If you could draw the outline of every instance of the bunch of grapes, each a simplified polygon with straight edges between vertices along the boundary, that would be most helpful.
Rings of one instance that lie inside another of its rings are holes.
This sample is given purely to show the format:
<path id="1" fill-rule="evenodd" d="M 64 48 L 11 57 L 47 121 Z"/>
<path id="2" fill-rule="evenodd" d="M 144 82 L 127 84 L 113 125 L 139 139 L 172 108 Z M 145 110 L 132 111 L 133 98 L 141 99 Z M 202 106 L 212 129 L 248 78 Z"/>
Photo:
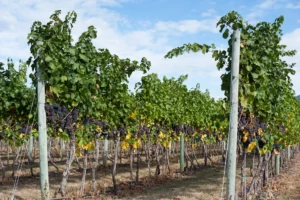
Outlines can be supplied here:
<path id="1" fill-rule="evenodd" d="M 178 134 L 181 132 L 183 132 L 183 126 L 181 125 L 172 125 L 172 128 L 175 133 Z"/>
<path id="2" fill-rule="evenodd" d="M 125 127 L 120 127 L 122 128 L 117 128 L 117 133 L 121 134 L 120 135 L 120 137 L 125 136 L 127 133 L 127 131 Z"/>
<path id="3" fill-rule="evenodd" d="M 106 132 L 104 132 L 103 135 L 106 135 L 108 140 L 116 140 L 118 135 L 118 133 L 120 133 L 120 137 L 123 136 L 125 136 L 127 133 L 126 129 L 120 129 L 119 128 Z"/>
<path id="4" fill-rule="evenodd" d="M 73 131 L 74 127 L 73 125 L 75 124 L 78 118 L 78 109 L 76 106 L 70 113 L 68 110 L 65 106 L 61 106 L 57 104 L 49 105 L 51 104 L 46 103 L 45 106 L 46 115 L 47 119 L 47 125 L 53 127 L 57 132 L 60 127 L 68 132 L 69 132 Z"/>
<path id="5" fill-rule="evenodd" d="M 184 130 L 187 135 L 191 135 L 195 132 L 195 128 L 187 125 L 184 125 Z"/>
<path id="6" fill-rule="evenodd" d="M 141 135 L 146 134 L 148 139 L 150 136 L 151 128 L 146 126 L 143 126 L 143 127 L 139 129 L 138 134 L 139 136 L 143 136 Z"/>
<path id="7" fill-rule="evenodd" d="M 21 128 L 19 128 L 18 132 L 21 133 L 25 134 L 25 135 L 29 134 L 32 130 L 31 126 L 27 126 L 29 125 L 27 123 L 23 123 L 22 125 L 21 123 Z"/>
<path id="8" fill-rule="evenodd" d="M 102 135 L 106 136 L 108 140 L 115 139 L 115 136 L 114 131 L 106 131 L 108 132 L 103 132 Z"/>
<path id="9" fill-rule="evenodd" d="M 104 122 L 97 120 L 86 117 L 84 117 L 83 123 L 85 126 L 88 125 L 95 125 L 101 128 L 102 129 L 107 129 L 108 126 Z"/>
<path id="10" fill-rule="evenodd" d="M 287 134 L 286 127 L 281 125 L 280 125 L 276 127 L 278 128 L 278 130 L 283 134 Z"/>
<path id="11" fill-rule="evenodd" d="M 5 136 L 5 133 L 3 129 L 0 133 L 0 140 L 3 140 Z"/>
<path id="12" fill-rule="evenodd" d="M 240 133 L 240 137 L 243 144 L 245 148 L 248 147 L 249 144 L 256 139 L 258 142 L 259 147 L 261 148 L 265 145 L 265 141 L 263 137 L 263 134 L 266 128 L 267 128 L 267 124 L 263 122 L 262 122 L 257 118 L 250 114 L 247 115 L 244 111 L 243 107 L 240 104 L 238 109 L 239 113 L 239 120 L 238 129 Z"/>

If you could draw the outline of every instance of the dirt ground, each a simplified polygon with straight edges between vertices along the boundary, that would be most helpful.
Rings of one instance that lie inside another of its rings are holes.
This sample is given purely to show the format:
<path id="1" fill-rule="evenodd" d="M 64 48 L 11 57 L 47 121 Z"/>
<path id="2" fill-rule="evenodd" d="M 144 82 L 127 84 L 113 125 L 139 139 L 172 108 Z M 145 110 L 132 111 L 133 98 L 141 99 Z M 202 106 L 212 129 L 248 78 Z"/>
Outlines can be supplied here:
<path id="1" fill-rule="evenodd" d="M 278 176 L 273 178 L 270 182 L 269 186 L 265 190 L 273 195 L 275 199 L 282 200 L 300 200 L 300 153 L 298 153 L 291 161 L 281 174 Z"/>
<path id="2" fill-rule="evenodd" d="M 203 159 L 198 159 L 201 165 L 201 169 L 184 174 L 176 173 L 176 169 L 179 169 L 179 163 L 175 161 L 172 165 L 174 172 L 171 177 L 162 176 L 154 177 L 155 167 L 153 162 L 151 166 L 152 178 L 148 178 L 148 170 L 145 163 L 141 165 L 140 172 L 140 184 L 130 189 L 129 186 L 129 165 L 124 159 L 123 164 L 118 164 L 117 171 L 117 181 L 119 190 L 116 196 L 111 191 L 112 182 L 111 179 L 111 167 L 105 168 L 101 167 L 97 172 L 98 196 L 92 198 L 89 195 L 83 198 L 74 198 L 78 195 L 81 179 L 81 174 L 76 164 L 74 164 L 69 177 L 67 188 L 67 193 L 68 199 L 146 199 L 160 199 L 183 200 L 188 199 L 219 200 L 221 195 L 224 166 L 219 161 L 220 157 L 214 157 L 215 165 L 209 164 L 209 166 L 203 166 Z M 298 153 L 295 158 L 290 162 L 288 170 L 287 169 L 278 176 L 272 179 L 268 188 L 264 188 L 264 192 L 269 194 L 264 199 L 300 200 L 300 153 Z M 39 176 L 30 177 L 27 169 L 26 172 L 22 172 L 15 195 L 15 199 L 40 199 L 39 180 Z M 64 162 L 56 162 L 60 168 L 60 172 L 56 173 L 54 167 L 49 164 L 50 193 L 52 198 L 54 193 L 58 189 L 61 179 L 61 174 L 64 166 Z M 14 181 L 9 175 L 12 172 L 8 171 L 7 176 L 0 184 L 0 199 L 10 199 L 12 192 Z M 87 180 L 85 190 L 87 194 L 91 191 L 91 170 L 87 171 Z M 238 167 L 237 172 L 237 187 L 239 187 L 240 181 L 240 171 Z M 38 164 L 35 164 L 34 174 L 38 174 Z M 247 172 L 250 169 L 247 164 Z M 135 165 L 134 167 L 134 179 L 135 177 Z M 24 169 L 28 168 L 25 164 Z M 224 195 L 226 189 L 224 188 Z M 58 195 L 57 199 L 60 199 Z"/>

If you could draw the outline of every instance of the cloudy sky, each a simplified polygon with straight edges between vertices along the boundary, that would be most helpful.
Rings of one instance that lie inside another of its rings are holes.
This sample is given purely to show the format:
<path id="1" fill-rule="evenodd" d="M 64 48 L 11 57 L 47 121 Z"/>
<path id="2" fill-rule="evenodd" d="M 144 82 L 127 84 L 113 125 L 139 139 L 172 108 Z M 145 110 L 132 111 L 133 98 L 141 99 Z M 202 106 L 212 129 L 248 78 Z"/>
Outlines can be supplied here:
<path id="1" fill-rule="evenodd" d="M 220 48 L 226 48 L 228 42 L 224 41 L 216 28 L 216 23 L 220 17 L 232 10 L 239 12 L 248 22 L 255 23 L 262 21 L 267 21 L 271 22 L 280 15 L 284 15 L 285 19 L 282 43 L 287 45 L 289 49 L 297 49 L 299 53 L 294 57 L 287 60 L 298 63 L 295 68 L 297 72 L 293 79 L 295 93 L 300 95 L 300 1 L 296 0 L 226 0 L 106 0 L 0 0 L 0 61 L 5 62 L 9 56 L 16 61 L 20 59 L 25 60 L 31 55 L 27 43 L 27 35 L 33 22 L 38 21 L 45 23 L 49 20 L 49 16 L 56 10 L 62 10 L 62 18 L 69 11 L 76 11 L 78 15 L 78 20 L 73 31 L 74 40 L 90 25 L 94 25 L 98 32 L 98 38 L 93 42 L 97 47 L 106 48 L 123 58 L 140 59 L 145 57 L 152 62 L 151 72 L 158 73 L 160 77 L 164 76 L 171 77 L 177 77 L 183 74 L 189 74 L 186 84 L 191 88 L 200 83 L 201 90 L 208 89 L 213 97 L 223 97 L 223 93 L 220 89 L 220 75 L 223 73 L 217 70 L 211 55 L 189 54 L 170 60 L 164 59 L 164 55 L 170 50 L 185 43 L 192 42 L 205 43 L 209 44 L 213 43 Z M 140 80 L 141 74 L 136 72 L 132 77 L 130 86 L 133 88 L 134 83 Z"/>

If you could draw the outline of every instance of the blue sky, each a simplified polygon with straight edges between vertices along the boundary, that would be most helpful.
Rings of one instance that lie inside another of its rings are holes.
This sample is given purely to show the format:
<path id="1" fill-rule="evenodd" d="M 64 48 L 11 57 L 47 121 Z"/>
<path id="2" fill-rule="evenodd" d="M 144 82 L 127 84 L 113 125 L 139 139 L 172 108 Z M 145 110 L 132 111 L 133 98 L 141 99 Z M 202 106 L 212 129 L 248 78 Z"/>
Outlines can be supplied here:
<path id="1" fill-rule="evenodd" d="M 209 44 L 214 43 L 219 48 L 227 48 L 227 41 L 223 40 L 216 27 L 216 23 L 220 17 L 232 10 L 236 10 L 248 21 L 254 24 L 260 21 L 267 21 L 271 22 L 277 17 L 282 15 L 286 18 L 283 27 L 283 34 L 282 43 L 287 45 L 289 49 L 295 49 L 299 52 L 295 57 L 286 59 L 290 62 L 300 62 L 300 0 L 254 0 L 250 1 L 242 0 L 238 1 L 208 0 L 108 0 L 29 0 L 25 1 L 5 0 L 0 0 L 0 61 L 5 62 L 9 56 L 16 61 L 20 59 L 25 60 L 30 56 L 29 48 L 27 44 L 27 35 L 33 22 L 37 20 L 46 23 L 53 12 L 60 9 L 63 17 L 69 11 L 75 10 L 79 16 L 74 28 L 73 35 L 75 40 L 90 25 L 94 25 L 98 31 L 98 38 L 93 42 L 97 47 L 106 48 L 124 58 L 126 57 L 139 60 L 144 56 L 153 63 L 150 72 L 156 73 L 160 76 L 175 77 L 188 73 L 189 77 L 186 83 L 190 88 L 199 83 L 201 90 L 208 89 L 213 97 L 223 97 L 223 93 L 220 89 L 220 76 L 222 72 L 217 70 L 211 55 L 189 54 L 170 60 L 162 58 L 166 53 L 173 48 L 189 42 L 205 43 Z M 295 66 L 297 74 L 292 77 L 296 94 L 300 94 L 300 63 Z M 142 73 L 134 73 L 130 82 L 130 87 L 133 88 L 134 83 L 140 80 Z"/>

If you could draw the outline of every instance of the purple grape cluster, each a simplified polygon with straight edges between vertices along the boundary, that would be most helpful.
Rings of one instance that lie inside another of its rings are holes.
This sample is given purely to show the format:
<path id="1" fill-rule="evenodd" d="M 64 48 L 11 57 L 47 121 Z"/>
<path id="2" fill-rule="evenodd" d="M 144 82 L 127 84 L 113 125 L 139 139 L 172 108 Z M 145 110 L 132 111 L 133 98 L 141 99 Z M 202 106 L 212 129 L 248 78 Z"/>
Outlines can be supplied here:
<path id="1" fill-rule="evenodd" d="M 5 136 L 5 132 L 2 130 L 0 133 L 0 140 L 3 140 Z"/>
<path id="2" fill-rule="evenodd" d="M 32 130 L 31 125 L 30 127 L 27 123 L 23 123 L 21 126 L 21 129 L 20 127 L 18 131 L 20 132 L 18 133 L 22 133 L 26 135 L 30 133 Z"/>
<path id="3" fill-rule="evenodd" d="M 51 104 L 46 103 L 45 106 L 46 115 L 47 119 L 47 125 L 52 127 L 55 129 L 54 130 L 58 131 L 59 128 L 61 128 L 69 133 L 69 132 L 73 131 L 74 127 L 73 125 L 77 122 L 78 116 L 78 108 L 76 107 L 70 112 L 65 106 L 61 106 L 57 104 L 49 105 Z"/>
<path id="4" fill-rule="evenodd" d="M 242 106 L 240 105 L 239 104 L 238 110 L 239 116 L 239 120 L 238 129 L 240 133 L 241 142 L 242 142 L 245 148 L 255 139 L 257 140 L 260 148 L 261 148 L 265 145 L 265 141 L 263 140 L 262 136 L 258 134 L 259 130 L 263 131 L 262 132 L 267 128 L 267 124 L 263 122 L 262 123 L 259 119 L 252 115 L 247 115 Z M 248 132 L 249 134 L 246 141 L 243 140 L 244 134 Z"/>
<path id="5" fill-rule="evenodd" d="M 150 127 L 144 126 L 138 130 L 138 135 L 140 136 L 144 134 L 145 133 L 149 139 L 151 131 L 151 128 Z"/>

